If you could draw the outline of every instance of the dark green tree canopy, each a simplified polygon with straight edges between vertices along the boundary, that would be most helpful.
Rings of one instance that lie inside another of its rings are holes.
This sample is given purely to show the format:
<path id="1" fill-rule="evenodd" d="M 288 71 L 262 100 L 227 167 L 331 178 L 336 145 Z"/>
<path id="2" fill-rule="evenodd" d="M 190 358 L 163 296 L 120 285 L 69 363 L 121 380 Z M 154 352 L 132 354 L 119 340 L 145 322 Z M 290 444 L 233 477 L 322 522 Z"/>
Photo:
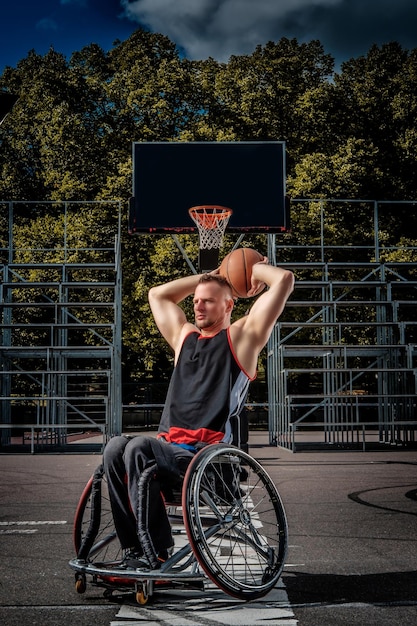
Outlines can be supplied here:
<path id="1" fill-rule="evenodd" d="M 407 51 L 394 42 L 372 47 L 366 56 L 348 60 L 336 74 L 333 60 L 318 40 L 302 44 L 286 38 L 257 47 L 251 55 L 232 56 L 228 63 L 220 63 L 211 58 L 199 61 L 187 61 L 167 37 L 140 29 L 107 53 L 94 43 L 73 54 L 69 61 L 53 48 L 43 57 L 32 51 L 13 68 L 7 67 L 0 78 L 0 88 L 20 97 L 0 129 L 0 200 L 120 200 L 125 207 L 131 194 L 131 146 L 133 141 L 194 141 L 285 140 L 287 151 L 287 188 L 290 196 L 304 198 L 414 199 L 417 194 L 417 50 Z M 165 349 L 150 319 L 146 295 L 150 285 L 189 271 L 170 238 L 129 237 L 125 226 L 123 230 L 124 298 L 124 343 L 127 359 L 140 375 L 166 371 Z M 22 210 L 33 222 L 31 230 L 15 231 L 15 245 L 26 244 L 29 231 L 39 239 L 54 236 L 49 216 L 26 205 Z M 338 229 L 359 237 L 361 228 L 343 211 L 338 217 Z M 301 210 L 293 227 L 308 241 L 311 216 Z M 196 237 L 184 237 L 182 243 L 192 258 L 198 257 Z M 83 225 L 77 224 L 73 235 L 83 241 Z M 101 227 L 114 215 L 99 215 Z M 415 219 L 411 222 L 410 237 L 415 237 Z M 395 220 L 410 219 L 399 211 Z"/>

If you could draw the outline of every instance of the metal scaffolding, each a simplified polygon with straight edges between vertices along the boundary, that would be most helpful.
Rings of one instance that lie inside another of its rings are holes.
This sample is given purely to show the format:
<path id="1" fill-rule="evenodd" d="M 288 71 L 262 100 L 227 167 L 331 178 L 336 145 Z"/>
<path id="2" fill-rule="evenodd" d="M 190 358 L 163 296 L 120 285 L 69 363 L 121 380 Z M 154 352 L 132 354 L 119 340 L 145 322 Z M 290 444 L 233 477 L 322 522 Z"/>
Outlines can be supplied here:
<path id="1" fill-rule="evenodd" d="M 13 449 L 14 444 L 36 450 L 77 450 L 74 439 L 85 442 L 82 448 L 101 449 L 108 437 L 121 432 L 122 414 L 121 389 L 121 294 L 122 290 L 120 244 L 120 203 L 90 202 L 37 203 L 33 202 L 0 203 L 2 240 L 0 268 L 0 307 L 2 324 L 0 342 L 0 423 L 1 451 Z M 43 231 L 30 241 L 30 229 L 37 214 L 49 216 Z M 106 226 L 101 233 L 99 223 L 93 231 L 89 225 L 94 211 L 106 216 Z M 19 231 L 21 243 L 26 234 L 27 247 L 16 247 L 15 238 Z M 70 232 L 68 226 L 70 220 L 76 220 L 77 229 Z M 92 444 L 92 436 L 98 436 L 99 444 Z"/>
<path id="2" fill-rule="evenodd" d="M 417 247 L 407 247 L 406 256 L 414 261 L 390 260 L 402 247 L 380 242 L 380 219 L 388 203 L 364 201 L 320 200 L 312 201 L 292 200 L 292 211 L 298 211 L 301 202 L 304 206 L 314 204 L 320 231 L 309 246 L 299 244 L 296 232 L 286 242 L 274 237 L 270 242 L 270 254 L 279 265 L 291 268 L 296 274 L 296 288 L 283 316 L 276 325 L 268 346 L 268 386 L 270 443 L 292 450 L 324 447 L 328 449 L 351 448 L 367 449 L 372 445 L 416 445 L 417 435 Z M 367 210 L 372 219 L 364 227 L 364 241 L 355 243 L 350 240 L 326 242 L 326 221 L 328 213 L 334 215 L 340 207 L 353 212 Z M 409 202 L 410 210 L 416 204 Z"/>
<path id="3" fill-rule="evenodd" d="M 416 445 L 417 426 L 417 246 L 399 247 L 400 234 L 392 241 L 387 240 L 384 218 L 387 203 L 373 201 L 331 200 L 291 200 L 293 232 L 283 235 L 268 235 L 268 255 L 272 262 L 295 271 L 296 288 L 268 343 L 267 357 L 269 433 L 270 443 L 295 451 L 308 447 L 334 449 L 349 447 L 365 449 L 372 445 Z M 100 450 L 110 435 L 122 433 L 121 318 L 122 286 L 120 242 L 122 210 L 119 202 L 67 202 L 57 203 L 0 202 L 0 312 L 2 325 L 0 339 L 0 451 L 12 450 L 14 443 L 33 450 Z M 351 239 L 344 234 L 337 240 L 337 218 L 339 211 L 351 211 L 352 219 L 365 220 L 362 239 Z M 308 244 L 297 229 L 296 212 L 305 211 L 312 215 Z M 32 234 L 35 215 L 45 215 L 41 233 Z M 17 248 L 14 241 L 17 233 L 26 246 Z M 330 218 L 335 227 L 330 238 L 327 223 Z M 417 233 L 404 233 L 404 237 L 415 238 Z M 73 219 L 78 228 L 67 228 Z M 402 203 L 414 210 L 416 203 Z M 100 229 L 100 214 L 106 217 Z"/>

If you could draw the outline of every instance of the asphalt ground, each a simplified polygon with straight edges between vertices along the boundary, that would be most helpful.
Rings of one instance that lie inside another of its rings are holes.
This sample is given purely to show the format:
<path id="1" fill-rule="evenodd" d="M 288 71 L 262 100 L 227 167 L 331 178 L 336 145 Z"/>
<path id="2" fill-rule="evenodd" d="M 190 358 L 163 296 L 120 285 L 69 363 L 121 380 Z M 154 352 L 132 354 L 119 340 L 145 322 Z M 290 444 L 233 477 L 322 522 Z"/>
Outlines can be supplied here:
<path id="1" fill-rule="evenodd" d="M 285 506 L 289 525 L 289 552 L 282 579 L 284 595 L 269 594 L 261 604 L 227 605 L 227 596 L 219 592 L 216 602 L 222 597 L 227 611 L 224 623 L 218 610 L 213 612 L 209 595 L 201 591 L 187 597 L 188 607 L 199 604 L 200 612 L 183 612 L 186 593 L 182 592 L 183 604 L 171 598 L 171 614 L 165 603 L 163 611 L 136 608 L 130 600 L 106 599 L 100 589 L 90 586 L 83 596 L 75 592 L 74 575 L 67 563 L 73 557 L 72 526 L 76 505 L 85 483 L 102 458 L 97 454 L 0 454 L 0 623 L 6 626 L 57 626 L 62 623 L 71 626 L 113 626 L 141 624 L 272 624 L 310 626 L 364 625 L 369 626 L 416 626 L 417 616 L 417 452 L 388 447 L 378 452 L 299 452 L 295 454 L 267 445 L 267 433 L 251 433 L 250 453 L 262 463 L 277 485 Z"/>

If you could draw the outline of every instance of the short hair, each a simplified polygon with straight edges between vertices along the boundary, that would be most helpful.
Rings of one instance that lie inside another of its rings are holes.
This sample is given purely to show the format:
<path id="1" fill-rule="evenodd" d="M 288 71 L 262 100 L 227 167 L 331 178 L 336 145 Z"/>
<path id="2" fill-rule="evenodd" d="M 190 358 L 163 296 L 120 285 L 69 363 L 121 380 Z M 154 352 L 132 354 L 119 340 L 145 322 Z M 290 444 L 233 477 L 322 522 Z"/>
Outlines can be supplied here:
<path id="1" fill-rule="evenodd" d="M 206 273 L 201 276 L 199 280 L 199 284 L 209 283 L 210 282 L 214 282 L 218 284 L 222 288 L 229 289 L 232 295 L 232 288 L 230 284 L 226 278 L 220 274 L 216 274 Z"/>

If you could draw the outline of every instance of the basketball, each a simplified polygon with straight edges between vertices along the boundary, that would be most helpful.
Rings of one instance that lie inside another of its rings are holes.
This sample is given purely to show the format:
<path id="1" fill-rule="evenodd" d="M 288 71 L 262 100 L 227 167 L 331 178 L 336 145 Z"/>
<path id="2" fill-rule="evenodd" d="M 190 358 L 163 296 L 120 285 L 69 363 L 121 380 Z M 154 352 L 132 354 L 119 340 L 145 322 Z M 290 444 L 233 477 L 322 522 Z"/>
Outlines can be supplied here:
<path id="1" fill-rule="evenodd" d="M 255 263 L 263 260 L 263 255 L 254 249 L 250 248 L 239 248 L 226 255 L 221 264 L 219 270 L 220 275 L 224 276 L 232 287 L 233 297 L 248 298 L 248 292 L 251 288 L 251 282 L 252 268 Z"/>

